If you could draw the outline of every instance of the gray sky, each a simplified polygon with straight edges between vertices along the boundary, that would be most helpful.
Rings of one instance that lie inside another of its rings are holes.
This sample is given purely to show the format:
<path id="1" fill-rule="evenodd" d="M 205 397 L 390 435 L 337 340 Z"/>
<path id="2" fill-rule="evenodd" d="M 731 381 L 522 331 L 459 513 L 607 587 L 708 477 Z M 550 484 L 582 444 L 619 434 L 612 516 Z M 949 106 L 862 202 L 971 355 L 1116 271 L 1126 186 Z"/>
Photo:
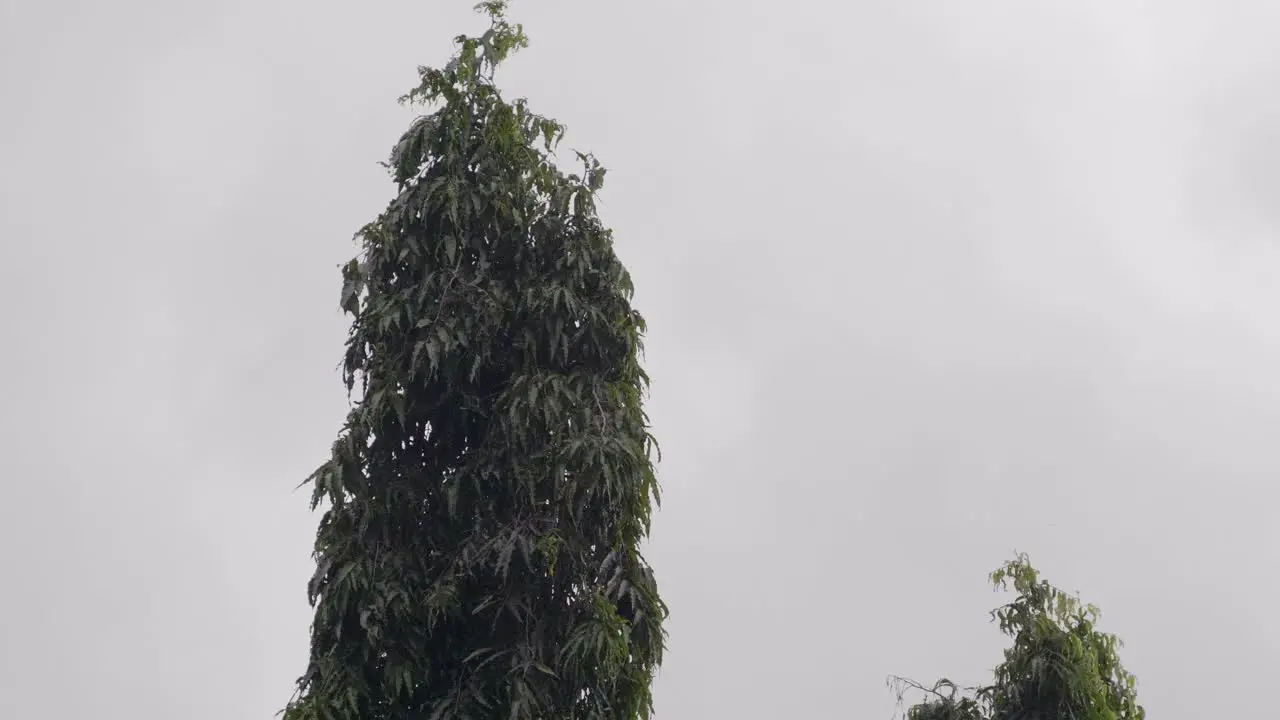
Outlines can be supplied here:
<path id="1" fill-rule="evenodd" d="M 651 321 L 648 357 L 665 495 L 650 553 L 672 611 L 669 655 L 657 687 L 660 720 L 890 717 L 886 674 L 982 681 L 1003 644 L 984 614 L 996 601 L 983 576 L 1017 549 L 1029 552 L 1050 578 L 1102 605 L 1106 629 L 1120 633 L 1152 717 L 1185 720 L 1255 714 L 1279 664 L 1277 476 L 1280 471 L 1280 248 L 1278 233 L 1280 6 L 1266 0 L 1028 0 L 813 2 L 515 0 L 534 44 L 506 68 L 505 85 L 569 126 L 568 146 L 594 150 L 612 170 L 603 208 L 639 286 L 638 305 Z M 391 197 L 378 165 L 411 116 L 393 100 L 414 83 L 414 66 L 447 60 L 451 35 L 482 28 L 468 2 L 245 0 L 0 1 L 0 288 L 6 332 L 1 543 L 8 550 L 0 597 L 0 718 L 270 718 L 305 665 L 309 611 L 303 598 L 315 518 L 294 485 L 324 458 L 344 414 L 337 266 L 355 251 L 348 238 Z"/>

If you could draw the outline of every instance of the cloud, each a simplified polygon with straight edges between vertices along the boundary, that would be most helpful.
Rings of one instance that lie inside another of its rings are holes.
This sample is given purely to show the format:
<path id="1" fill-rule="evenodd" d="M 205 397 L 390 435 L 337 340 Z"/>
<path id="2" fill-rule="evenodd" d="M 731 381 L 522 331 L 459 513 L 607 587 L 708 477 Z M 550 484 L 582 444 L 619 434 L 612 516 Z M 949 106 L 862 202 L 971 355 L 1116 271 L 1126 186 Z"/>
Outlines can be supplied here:
<path id="1" fill-rule="evenodd" d="M 1266 2 L 868 3 L 659 2 L 625 7 L 564 1 L 513 5 L 535 40 L 504 76 L 511 92 L 569 125 L 568 146 L 596 151 L 611 171 L 603 203 L 651 326 L 648 344 L 665 495 L 649 553 L 673 611 L 671 651 L 657 690 L 660 717 L 848 717 L 889 710 L 888 673 L 979 680 L 999 655 L 983 575 L 1015 549 L 1027 550 L 1053 579 L 1102 604 L 1106 626 L 1124 637 L 1149 710 L 1176 720 L 1257 709 L 1243 688 L 1264 685 L 1280 632 L 1266 601 L 1276 588 L 1272 432 L 1279 414 L 1273 117 L 1275 7 Z M 279 710 L 306 656 L 308 548 L 315 525 L 294 485 L 323 457 L 347 406 L 335 371 L 345 326 L 336 308 L 337 266 L 355 251 L 348 239 L 390 196 L 378 165 L 410 115 L 394 104 L 418 65 L 443 59 L 451 35 L 478 26 L 463 5 L 230 2 L 201 5 L 130 0 L 110 7 L 6 5 L 0 27 L 0 90 L 14 108 L 0 126 L 0 287 L 6 311 L 4 446 L 10 473 L 0 511 L 0 538 L 12 549 L 0 657 L 0 715 L 224 718 Z"/>

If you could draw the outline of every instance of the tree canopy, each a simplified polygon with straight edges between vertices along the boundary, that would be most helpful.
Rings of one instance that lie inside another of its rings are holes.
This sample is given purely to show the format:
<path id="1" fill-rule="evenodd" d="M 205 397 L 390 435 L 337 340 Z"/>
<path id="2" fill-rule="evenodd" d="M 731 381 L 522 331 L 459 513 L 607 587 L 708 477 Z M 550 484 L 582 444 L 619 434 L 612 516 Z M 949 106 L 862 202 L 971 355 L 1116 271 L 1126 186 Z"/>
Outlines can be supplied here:
<path id="1" fill-rule="evenodd" d="M 361 252 L 342 269 L 341 308 L 353 318 L 342 371 L 353 405 L 329 458 L 311 475 L 313 508 L 325 507 L 315 542 L 316 571 L 308 589 L 314 611 L 310 659 L 284 720 L 482 720 L 628 720 L 652 715 L 651 682 L 663 654 L 666 609 L 641 549 L 657 497 L 652 438 L 642 404 L 648 381 L 639 361 L 644 320 L 631 306 L 632 283 L 595 208 L 606 170 L 590 154 L 574 153 L 582 169 L 566 175 L 554 164 L 563 126 L 530 110 L 525 100 L 505 101 L 494 81 L 495 70 L 510 54 L 528 43 L 522 27 L 507 22 L 504 1 L 477 5 L 491 23 L 483 35 L 456 37 L 457 53 L 444 68 L 419 68 L 420 83 L 401 102 L 425 109 L 397 142 L 386 165 L 398 191 L 385 210 L 355 235 Z"/>
<path id="2" fill-rule="evenodd" d="M 1097 631 L 1098 609 L 1044 581 L 1023 554 L 993 572 L 990 579 L 997 589 L 1013 589 L 1016 598 L 991 612 L 993 619 L 1011 642 L 989 685 L 963 689 L 946 678 L 929 687 L 899 678 L 891 678 L 901 694 L 906 688 L 924 692 L 926 698 L 906 711 L 907 720 L 1143 720 L 1146 711 L 1137 702 L 1135 677 L 1124 668 L 1117 655 L 1122 644 L 1116 636 Z"/>

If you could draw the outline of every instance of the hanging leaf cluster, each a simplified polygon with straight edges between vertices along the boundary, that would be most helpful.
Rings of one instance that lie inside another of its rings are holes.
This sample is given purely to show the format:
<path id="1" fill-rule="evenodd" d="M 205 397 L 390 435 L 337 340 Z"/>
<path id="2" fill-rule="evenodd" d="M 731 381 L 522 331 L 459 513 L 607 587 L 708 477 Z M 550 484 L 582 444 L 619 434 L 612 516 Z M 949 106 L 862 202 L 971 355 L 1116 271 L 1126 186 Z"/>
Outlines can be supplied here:
<path id="1" fill-rule="evenodd" d="M 1042 579 L 1023 554 L 993 572 L 990 579 L 997 589 L 1014 590 L 1015 600 L 994 610 L 991 617 L 1012 641 L 990 684 L 963 692 L 947 679 L 929 689 L 906 681 L 907 686 L 926 692 L 926 700 L 908 709 L 907 720 L 1144 720 L 1146 710 L 1137 702 L 1135 677 L 1124 668 L 1117 655 L 1122 644 L 1116 636 L 1097 631 L 1099 609 L 1063 592 Z"/>
<path id="2" fill-rule="evenodd" d="M 527 43 L 522 27 L 506 22 L 504 2 L 478 5 L 491 21 L 484 35 L 456 37 L 457 54 L 445 68 L 420 68 L 420 84 L 401 100 L 425 111 L 403 135 L 386 164 L 399 192 L 383 213 L 357 234 L 361 253 L 344 267 L 341 306 L 353 319 L 342 368 L 354 404 L 330 457 L 313 473 L 313 507 L 325 507 L 315 544 L 316 570 L 308 591 L 315 609 L 309 662 L 284 720 L 629 720 L 652 715 L 651 682 L 662 657 L 666 610 L 641 550 L 658 492 L 651 454 L 656 450 L 642 403 L 648 380 L 639 362 L 644 321 L 631 305 L 632 283 L 595 208 L 606 170 L 590 155 L 576 154 L 582 170 L 566 175 L 553 162 L 563 127 L 531 111 L 524 100 L 505 101 L 492 79 L 501 61 Z"/>

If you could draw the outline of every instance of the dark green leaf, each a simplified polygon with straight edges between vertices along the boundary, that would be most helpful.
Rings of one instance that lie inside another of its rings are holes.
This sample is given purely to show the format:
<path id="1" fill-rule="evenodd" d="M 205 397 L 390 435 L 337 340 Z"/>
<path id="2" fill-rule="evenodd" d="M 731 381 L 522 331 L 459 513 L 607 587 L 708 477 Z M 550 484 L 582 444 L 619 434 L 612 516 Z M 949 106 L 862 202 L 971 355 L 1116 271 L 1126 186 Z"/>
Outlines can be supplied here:
<path id="1" fill-rule="evenodd" d="M 658 487 L 646 449 L 651 439 L 641 403 L 647 380 L 638 358 L 644 319 L 630 307 L 630 279 L 614 252 L 611 234 L 595 214 L 594 194 L 602 188 L 606 170 L 585 152 L 580 176 L 560 172 L 551 154 L 565 128 L 519 101 L 506 102 L 492 80 L 497 64 L 526 42 L 522 29 L 505 21 L 505 2 L 482 3 L 492 23 L 479 39 L 460 35 L 454 59 L 442 68 L 419 68 L 419 83 L 401 101 L 425 108 L 395 145 L 386 164 L 398 191 L 381 215 L 359 231 L 360 256 L 343 266 L 341 308 L 354 316 L 343 364 L 343 381 L 358 398 L 328 462 L 312 475 L 314 507 L 327 503 L 314 546 L 318 568 L 308 587 L 314 606 L 310 663 L 283 720 L 389 720 L 393 718 L 561 720 L 639 720 L 652 714 L 650 684 L 663 655 L 665 611 L 650 570 L 639 554 Z"/>

